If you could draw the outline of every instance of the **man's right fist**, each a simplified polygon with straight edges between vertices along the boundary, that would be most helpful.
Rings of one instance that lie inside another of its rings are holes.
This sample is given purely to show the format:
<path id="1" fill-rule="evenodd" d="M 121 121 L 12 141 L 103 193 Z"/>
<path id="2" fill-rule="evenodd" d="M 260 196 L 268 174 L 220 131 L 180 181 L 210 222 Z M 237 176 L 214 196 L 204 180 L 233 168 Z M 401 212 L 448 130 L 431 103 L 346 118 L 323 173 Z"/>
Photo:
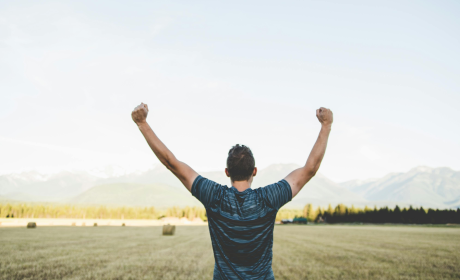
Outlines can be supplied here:
<path id="1" fill-rule="evenodd" d="M 146 122 L 146 120 L 148 113 L 148 108 L 147 104 L 142 103 L 136 107 L 132 112 L 132 118 L 135 123 L 139 125 L 140 124 Z"/>
<path id="2" fill-rule="evenodd" d="M 316 115 L 320 123 L 324 126 L 331 126 L 331 125 L 333 121 L 333 114 L 331 110 L 323 107 L 320 107 L 320 108 L 316 110 Z"/>

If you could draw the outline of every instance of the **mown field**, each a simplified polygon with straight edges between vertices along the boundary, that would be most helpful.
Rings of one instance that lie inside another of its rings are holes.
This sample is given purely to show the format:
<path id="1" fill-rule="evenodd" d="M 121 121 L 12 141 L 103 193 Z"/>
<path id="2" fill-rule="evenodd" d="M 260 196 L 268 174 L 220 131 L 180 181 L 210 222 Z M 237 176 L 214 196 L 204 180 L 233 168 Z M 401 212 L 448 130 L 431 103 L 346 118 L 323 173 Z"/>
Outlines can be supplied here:
<path id="1" fill-rule="evenodd" d="M 161 227 L 41 227 L 35 229 L 17 228 L 0 228 L 0 279 L 211 279 L 214 263 L 209 234 L 206 226 L 183 226 L 177 228 L 175 236 L 161 236 Z M 273 269 L 277 279 L 460 279 L 460 228 L 409 226 L 312 226 L 280 225 L 275 227 L 275 235 Z"/>

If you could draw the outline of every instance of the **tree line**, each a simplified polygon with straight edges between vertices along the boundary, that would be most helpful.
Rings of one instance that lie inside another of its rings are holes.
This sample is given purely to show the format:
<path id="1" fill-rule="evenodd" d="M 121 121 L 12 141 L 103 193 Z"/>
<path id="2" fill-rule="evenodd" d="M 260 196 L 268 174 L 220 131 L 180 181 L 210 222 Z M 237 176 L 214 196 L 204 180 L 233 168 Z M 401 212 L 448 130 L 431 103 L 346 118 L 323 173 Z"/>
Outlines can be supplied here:
<path id="1" fill-rule="evenodd" d="M 387 207 L 375 208 L 364 207 L 363 209 L 352 206 L 350 207 L 340 204 L 333 208 L 329 205 L 326 209 L 319 207 L 314 211 L 312 204 L 307 204 L 303 210 L 302 217 L 307 218 L 309 222 L 344 223 L 390 223 L 413 224 L 440 224 L 455 223 L 460 224 L 460 207 L 457 210 L 449 209 L 442 210 L 436 209 L 413 208 L 411 205 L 409 208 L 401 208 L 397 206 L 393 209 Z"/>
<path id="2" fill-rule="evenodd" d="M 407 208 L 401 208 L 397 206 L 393 209 L 386 207 L 378 208 L 376 207 L 372 208 L 366 207 L 362 208 L 350 207 L 340 204 L 333 208 L 330 204 L 327 208 L 317 207 L 315 210 L 312 204 L 308 204 L 302 209 L 280 209 L 275 220 L 280 221 L 284 219 L 292 219 L 301 217 L 305 218 L 310 222 L 343 223 L 394 223 L 417 224 L 435 224 L 460 223 L 460 208 L 456 210 L 447 210 L 416 208 L 411 207 Z M 190 220 L 197 218 L 207 221 L 206 210 L 201 207 L 172 207 L 165 209 L 157 209 L 153 207 L 119 207 L 97 206 L 85 206 L 50 204 L 0 204 L 0 218 L 65 218 L 88 219 L 160 219 L 164 217 L 169 217 L 186 218 Z"/>
<path id="3" fill-rule="evenodd" d="M 0 204 L 0 218 L 63 218 L 86 219 L 159 219 L 165 217 L 187 218 L 191 220 L 198 218 L 206 221 L 206 212 L 204 208 L 200 207 L 173 207 L 166 209 L 157 209 L 154 207 L 119 207 L 97 206 L 87 206 L 67 205 L 51 204 L 47 205 L 33 204 Z"/>

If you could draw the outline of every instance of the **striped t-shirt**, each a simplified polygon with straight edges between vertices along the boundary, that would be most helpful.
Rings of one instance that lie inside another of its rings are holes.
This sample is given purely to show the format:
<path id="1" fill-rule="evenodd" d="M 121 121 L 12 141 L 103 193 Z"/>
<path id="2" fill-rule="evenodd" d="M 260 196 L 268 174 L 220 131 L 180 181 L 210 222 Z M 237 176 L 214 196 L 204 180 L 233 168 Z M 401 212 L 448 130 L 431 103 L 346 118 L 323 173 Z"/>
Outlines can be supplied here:
<path id="1" fill-rule="evenodd" d="M 210 234 L 215 258 L 214 279 L 274 279 L 272 268 L 272 257 L 273 233 L 276 214 L 281 207 L 292 199 L 292 191 L 287 181 L 283 180 L 271 185 L 256 189 L 249 188 L 242 192 L 233 187 L 229 188 L 212 181 L 201 176 L 197 176 L 192 186 L 192 195 L 202 202 L 206 209 Z"/>

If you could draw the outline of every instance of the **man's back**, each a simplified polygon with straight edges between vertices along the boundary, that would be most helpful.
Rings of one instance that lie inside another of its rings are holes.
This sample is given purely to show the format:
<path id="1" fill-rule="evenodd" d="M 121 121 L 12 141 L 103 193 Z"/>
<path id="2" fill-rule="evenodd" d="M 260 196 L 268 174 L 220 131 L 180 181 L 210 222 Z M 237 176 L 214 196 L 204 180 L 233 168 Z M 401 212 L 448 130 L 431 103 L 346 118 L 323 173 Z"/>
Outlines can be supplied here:
<path id="1" fill-rule="evenodd" d="M 199 199 L 206 208 L 208 219 L 209 229 L 213 247 L 215 260 L 214 279 L 274 279 L 271 266 L 272 260 L 273 232 L 276 215 L 280 207 L 291 200 L 292 196 L 291 188 L 285 179 L 277 183 L 256 189 L 250 189 L 240 192 L 234 187 L 229 188 L 216 183 L 201 176 L 197 176 L 192 186 L 192 195 Z"/>
<path id="2" fill-rule="evenodd" d="M 321 124 L 321 130 L 304 166 L 297 169 L 288 174 L 285 178 L 277 183 L 254 190 L 250 188 L 254 177 L 257 173 L 254 157 L 249 147 L 237 144 L 230 149 L 227 160 L 227 167 L 224 172 L 230 179 L 232 183 L 232 188 L 220 185 L 201 176 L 189 166 L 183 162 L 178 160 L 174 155 L 155 134 L 146 120 L 148 112 L 148 106 L 142 103 L 133 110 L 131 115 L 133 120 L 138 126 L 152 150 L 158 158 L 206 208 L 216 264 L 214 271 L 214 279 L 274 279 L 271 267 L 274 223 L 277 212 L 279 208 L 296 196 L 302 188 L 317 172 L 324 156 L 333 120 L 333 114 L 329 109 L 321 107 L 316 112 L 316 116 Z"/>

